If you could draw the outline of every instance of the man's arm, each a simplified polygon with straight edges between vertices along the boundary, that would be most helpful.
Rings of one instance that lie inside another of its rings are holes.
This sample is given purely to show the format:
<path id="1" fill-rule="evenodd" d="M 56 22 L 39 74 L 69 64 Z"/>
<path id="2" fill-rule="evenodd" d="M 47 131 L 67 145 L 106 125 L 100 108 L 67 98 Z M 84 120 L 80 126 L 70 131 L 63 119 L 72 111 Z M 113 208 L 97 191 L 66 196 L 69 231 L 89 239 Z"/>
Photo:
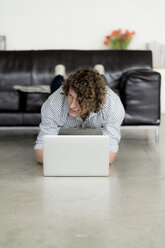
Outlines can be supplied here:
<path id="1" fill-rule="evenodd" d="M 34 150 L 35 159 L 39 164 L 43 164 L 43 150 Z"/>
<path id="2" fill-rule="evenodd" d="M 42 106 L 41 111 L 41 117 L 40 130 L 38 135 L 36 141 L 34 148 L 34 155 L 35 159 L 38 163 L 43 164 L 43 136 L 46 135 L 58 135 L 59 131 L 59 123 L 61 124 L 59 116 L 61 116 L 61 113 L 63 110 L 61 106 L 63 106 L 64 97 L 59 93 L 61 93 L 61 89 L 59 89 L 51 95 L 44 103 Z"/>
<path id="3" fill-rule="evenodd" d="M 124 118 L 125 114 L 125 111 L 120 99 L 113 91 L 109 89 L 107 93 L 107 102 L 105 110 L 105 121 L 102 128 L 103 134 L 104 135 L 108 135 L 110 138 L 110 147 L 109 160 L 109 164 L 113 163 L 117 154 L 119 148 L 119 144 L 121 136 L 120 131 L 120 127 Z"/>

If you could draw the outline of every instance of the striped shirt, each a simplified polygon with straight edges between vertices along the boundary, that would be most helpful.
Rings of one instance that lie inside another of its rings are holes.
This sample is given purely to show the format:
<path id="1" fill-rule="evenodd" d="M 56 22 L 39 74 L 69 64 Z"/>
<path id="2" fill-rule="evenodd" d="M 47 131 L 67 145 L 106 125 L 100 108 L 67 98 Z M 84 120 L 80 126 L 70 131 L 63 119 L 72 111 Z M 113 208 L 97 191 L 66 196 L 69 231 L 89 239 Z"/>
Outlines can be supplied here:
<path id="1" fill-rule="evenodd" d="M 51 95 L 45 102 L 42 106 L 41 111 L 41 116 L 40 131 L 37 138 L 36 143 L 34 147 L 35 150 L 39 149 L 43 149 L 42 141 L 43 135 L 58 135 L 60 128 L 101 128 L 104 135 L 108 135 L 110 138 L 110 152 L 117 152 L 119 148 L 119 144 L 121 136 L 120 133 L 120 127 L 125 116 L 125 112 L 122 104 L 119 97 L 108 87 L 106 96 L 106 100 L 101 110 L 97 113 L 91 112 L 84 121 L 80 116 L 74 117 L 69 116 L 68 102 L 66 96 L 59 94 L 63 91 L 61 87 Z"/>

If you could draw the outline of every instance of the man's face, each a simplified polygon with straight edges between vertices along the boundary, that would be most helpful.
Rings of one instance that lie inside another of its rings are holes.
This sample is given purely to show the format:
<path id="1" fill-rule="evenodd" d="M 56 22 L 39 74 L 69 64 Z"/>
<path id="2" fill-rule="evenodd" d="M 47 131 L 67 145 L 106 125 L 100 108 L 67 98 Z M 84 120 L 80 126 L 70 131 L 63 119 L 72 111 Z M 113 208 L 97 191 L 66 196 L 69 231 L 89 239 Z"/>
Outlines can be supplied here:
<path id="1" fill-rule="evenodd" d="M 77 95 L 75 91 L 71 88 L 70 88 L 68 93 L 68 97 L 66 98 L 68 98 L 68 102 L 69 114 L 71 117 L 76 117 L 80 115 L 80 109 L 81 111 L 79 103 L 77 99 Z"/>
<path id="2" fill-rule="evenodd" d="M 86 109 L 82 111 L 81 110 L 80 106 L 78 101 L 76 92 L 71 88 L 70 87 L 68 94 L 68 98 L 67 96 L 68 101 L 69 115 L 72 117 L 76 117 L 80 116 L 80 114 L 81 112 L 81 115 L 85 115 L 88 111 Z"/>

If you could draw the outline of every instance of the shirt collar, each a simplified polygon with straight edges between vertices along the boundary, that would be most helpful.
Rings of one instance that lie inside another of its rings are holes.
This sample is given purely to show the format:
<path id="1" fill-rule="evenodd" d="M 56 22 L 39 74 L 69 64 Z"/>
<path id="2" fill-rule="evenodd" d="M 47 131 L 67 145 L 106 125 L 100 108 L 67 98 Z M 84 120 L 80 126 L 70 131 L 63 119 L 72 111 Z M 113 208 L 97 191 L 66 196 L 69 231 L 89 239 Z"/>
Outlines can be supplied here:
<path id="1" fill-rule="evenodd" d="M 90 112 L 89 116 L 86 118 L 90 118 L 98 114 L 94 112 Z"/>

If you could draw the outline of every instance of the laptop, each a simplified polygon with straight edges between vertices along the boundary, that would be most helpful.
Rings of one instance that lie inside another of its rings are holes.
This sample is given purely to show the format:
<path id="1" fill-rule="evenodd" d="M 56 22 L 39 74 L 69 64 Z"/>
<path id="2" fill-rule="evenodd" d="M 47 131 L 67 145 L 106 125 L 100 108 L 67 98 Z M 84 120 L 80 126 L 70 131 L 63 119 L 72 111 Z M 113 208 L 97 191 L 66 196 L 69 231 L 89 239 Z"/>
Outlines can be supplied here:
<path id="1" fill-rule="evenodd" d="M 109 137 L 102 135 L 44 135 L 43 138 L 43 172 L 44 176 L 104 176 L 109 176 Z"/>

